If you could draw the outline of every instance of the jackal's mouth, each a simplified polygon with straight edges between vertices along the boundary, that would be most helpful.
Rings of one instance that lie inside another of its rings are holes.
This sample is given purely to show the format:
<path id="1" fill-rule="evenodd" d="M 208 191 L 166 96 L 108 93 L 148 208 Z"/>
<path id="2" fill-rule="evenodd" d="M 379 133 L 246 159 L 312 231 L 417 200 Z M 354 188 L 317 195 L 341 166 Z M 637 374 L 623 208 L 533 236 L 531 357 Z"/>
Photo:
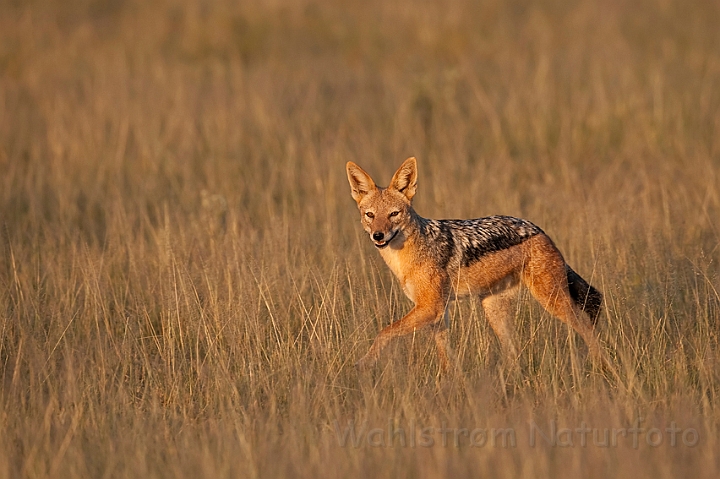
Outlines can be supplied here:
<path id="1" fill-rule="evenodd" d="M 396 230 L 392 235 L 390 238 L 385 241 L 381 242 L 374 241 L 375 246 L 380 249 L 387 247 L 392 240 L 394 239 L 397 234 L 399 230 Z"/>

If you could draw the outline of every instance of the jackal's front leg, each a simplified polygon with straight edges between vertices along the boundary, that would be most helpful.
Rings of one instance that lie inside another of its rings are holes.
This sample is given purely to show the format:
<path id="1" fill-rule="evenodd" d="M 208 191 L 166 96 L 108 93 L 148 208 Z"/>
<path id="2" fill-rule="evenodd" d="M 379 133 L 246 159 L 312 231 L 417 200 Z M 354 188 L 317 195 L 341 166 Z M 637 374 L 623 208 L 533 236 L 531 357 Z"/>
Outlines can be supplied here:
<path id="1" fill-rule="evenodd" d="M 448 371 L 453 363 L 452 355 L 452 351 L 449 345 L 448 336 L 449 319 L 447 309 L 445 309 L 443 316 L 443 320 L 439 321 L 432 325 L 436 347 L 441 369 L 444 371 Z"/>
<path id="2" fill-rule="evenodd" d="M 437 322 L 442 319 L 444 308 L 432 306 L 430 307 L 421 307 L 415 306 L 406 316 L 385 328 L 379 333 L 370 349 L 366 355 L 355 364 L 358 369 L 365 369 L 376 362 L 381 351 L 393 338 L 411 333 L 423 327 Z"/>

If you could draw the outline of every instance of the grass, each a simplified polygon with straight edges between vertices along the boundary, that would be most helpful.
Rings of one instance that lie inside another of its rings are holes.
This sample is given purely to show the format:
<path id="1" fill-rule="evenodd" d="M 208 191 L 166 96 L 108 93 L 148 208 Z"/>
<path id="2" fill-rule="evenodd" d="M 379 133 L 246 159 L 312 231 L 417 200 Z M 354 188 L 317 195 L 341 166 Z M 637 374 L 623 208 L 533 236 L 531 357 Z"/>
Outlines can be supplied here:
<path id="1" fill-rule="evenodd" d="M 472 1 L 371 2 L 153 2 L 82 0 L 61 2 L 0 2 L 0 477 L 442 477 L 490 475 L 494 477 L 716 477 L 719 471 L 720 311 L 720 8 L 711 2 Z M 451 338 L 462 373 L 440 377 L 431 339 L 423 331 L 390 347 L 375 370 L 363 377 L 352 368 L 379 329 L 411 307 L 361 229 L 343 169 L 347 160 L 356 161 L 384 184 L 404 157 L 419 157 L 418 213 L 433 218 L 510 214 L 533 220 L 554 238 L 571 265 L 606 294 L 598 331 L 617 365 L 621 379 L 609 381 L 591 372 L 573 336 L 525 295 L 516 320 L 522 348 L 519 377 L 505 378 L 496 343 L 476 300 L 453 305 Z M 433 447 L 409 446 L 412 428 L 432 427 Z M 574 431 L 585 428 L 616 435 L 616 445 L 597 447 L 594 434 Z M 339 442 L 352 423 L 361 436 L 357 448 Z M 501 442 L 508 428 L 515 433 L 515 446 Z M 555 423 L 555 445 L 543 438 Z M 573 374 L 571 357 L 580 360 L 581 374 Z M 645 428 L 633 446 L 633 426 Z"/>

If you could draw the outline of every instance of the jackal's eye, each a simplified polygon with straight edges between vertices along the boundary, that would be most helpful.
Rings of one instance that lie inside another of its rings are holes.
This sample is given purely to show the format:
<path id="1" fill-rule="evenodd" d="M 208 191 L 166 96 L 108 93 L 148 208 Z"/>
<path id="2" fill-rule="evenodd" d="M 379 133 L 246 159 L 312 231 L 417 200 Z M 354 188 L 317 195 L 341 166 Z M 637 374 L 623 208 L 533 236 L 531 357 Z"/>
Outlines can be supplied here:
<path id="1" fill-rule="evenodd" d="M 400 212 L 398 211 L 394 211 L 390 213 L 389 216 L 391 218 L 396 216 L 399 215 Z"/>
<path id="2" fill-rule="evenodd" d="M 371 219 L 375 217 L 374 213 L 368 211 L 368 212 L 365 213 L 365 215 L 366 217 Z"/>

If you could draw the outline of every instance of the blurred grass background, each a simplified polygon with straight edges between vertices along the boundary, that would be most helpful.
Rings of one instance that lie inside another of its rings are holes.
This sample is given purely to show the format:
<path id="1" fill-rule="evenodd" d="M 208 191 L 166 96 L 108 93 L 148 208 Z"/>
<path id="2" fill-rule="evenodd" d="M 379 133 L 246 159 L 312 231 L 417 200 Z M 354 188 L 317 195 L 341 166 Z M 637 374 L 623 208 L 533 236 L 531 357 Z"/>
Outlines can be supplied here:
<path id="1" fill-rule="evenodd" d="M 0 477 L 447 477 L 477 475 L 500 477 L 716 477 L 720 469 L 718 331 L 720 327 L 720 3 L 695 0 L 579 1 L 247 1 L 2 1 L 0 10 Z M 616 362 L 622 379 L 610 382 L 593 374 L 573 375 L 570 358 L 576 356 L 566 329 L 528 300 L 521 304 L 516 324 L 523 347 L 520 377 L 505 382 L 495 340 L 474 300 L 453 305 L 451 336 L 462 374 L 440 378 L 431 342 L 423 332 L 394 345 L 369 377 L 358 377 L 353 367 L 379 329 L 411 308 L 360 227 L 343 166 L 354 160 L 385 185 L 400 162 L 411 154 L 419 158 L 420 184 L 415 206 L 422 216 L 439 218 L 510 214 L 533 220 L 553 237 L 575 269 L 606 293 L 599 331 Z M 378 428 L 415 422 L 427 426 L 516 428 L 518 447 L 341 448 L 332 426 L 351 420 Z M 639 447 L 529 447 L 523 434 L 529 421 L 565 427 L 629 428 L 641 415 L 647 427 L 695 427 L 700 437 L 696 447 Z"/>

